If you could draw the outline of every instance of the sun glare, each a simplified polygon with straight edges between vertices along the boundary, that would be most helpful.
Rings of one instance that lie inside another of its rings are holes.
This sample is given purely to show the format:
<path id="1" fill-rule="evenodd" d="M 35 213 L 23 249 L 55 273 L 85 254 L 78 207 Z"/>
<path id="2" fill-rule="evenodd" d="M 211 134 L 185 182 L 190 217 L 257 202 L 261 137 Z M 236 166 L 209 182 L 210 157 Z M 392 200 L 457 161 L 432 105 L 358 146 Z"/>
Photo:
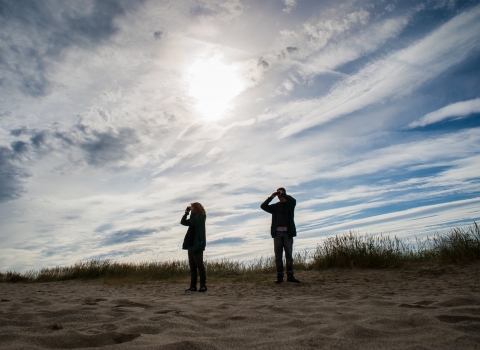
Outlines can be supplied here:
<path id="1" fill-rule="evenodd" d="M 199 60 L 192 65 L 189 70 L 189 94 L 196 99 L 196 108 L 202 117 L 206 119 L 213 120 L 222 118 L 228 110 L 232 108 L 231 101 L 244 89 L 245 83 L 238 73 L 235 66 L 222 63 L 218 57 L 214 57 L 206 60 Z"/>

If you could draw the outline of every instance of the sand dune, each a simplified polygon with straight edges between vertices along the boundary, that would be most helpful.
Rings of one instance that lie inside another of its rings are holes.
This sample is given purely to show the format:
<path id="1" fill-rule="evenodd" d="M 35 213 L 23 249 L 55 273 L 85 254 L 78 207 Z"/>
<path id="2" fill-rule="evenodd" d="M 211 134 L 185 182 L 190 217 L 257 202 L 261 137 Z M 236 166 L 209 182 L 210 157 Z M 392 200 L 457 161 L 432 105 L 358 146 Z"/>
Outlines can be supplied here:
<path id="1" fill-rule="evenodd" d="M 91 348 L 116 349 L 280 349 L 480 349 L 480 264 L 473 265 L 405 270 L 332 270 L 320 272 L 299 272 L 296 276 L 304 282 L 299 285 L 287 283 L 279 285 L 272 284 L 273 276 L 265 276 L 263 281 L 253 282 L 210 281 L 208 293 L 184 292 L 187 283 L 156 282 L 121 285 L 76 281 L 35 284 L 0 284 L 0 349 L 86 349 Z"/>

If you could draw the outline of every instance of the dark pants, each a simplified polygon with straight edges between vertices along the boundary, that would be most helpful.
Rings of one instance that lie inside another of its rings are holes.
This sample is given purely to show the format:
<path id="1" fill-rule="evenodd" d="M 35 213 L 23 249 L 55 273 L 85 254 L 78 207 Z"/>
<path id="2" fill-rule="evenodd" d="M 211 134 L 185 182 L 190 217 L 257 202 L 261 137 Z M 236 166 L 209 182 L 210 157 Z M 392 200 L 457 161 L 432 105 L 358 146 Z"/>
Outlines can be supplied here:
<path id="1" fill-rule="evenodd" d="M 293 259 L 292 255 L 293 249 L 293 237 L 288 237 L 287 232 L 277 231 L 274 240 L 275 264 L 276 262 L 277 275 L 284 277 L 283 270 L 283 251 L 285 251 L 286 262 L 287 274 L 288 276 L 293 275 L 294 271 L 293 270 Z"/>
<path id="2" fill-rule="evenodd" d="M 188 257 L 191 275 L 191 284 L 196 286 L 197 282 L 197 268 L 200 276 L 200 284 L 205 284 L 206 282 L 206 274 L 203 259 L 203 251 L 199 253 L 193 253 L 192 247 L 188 247 Z"/>

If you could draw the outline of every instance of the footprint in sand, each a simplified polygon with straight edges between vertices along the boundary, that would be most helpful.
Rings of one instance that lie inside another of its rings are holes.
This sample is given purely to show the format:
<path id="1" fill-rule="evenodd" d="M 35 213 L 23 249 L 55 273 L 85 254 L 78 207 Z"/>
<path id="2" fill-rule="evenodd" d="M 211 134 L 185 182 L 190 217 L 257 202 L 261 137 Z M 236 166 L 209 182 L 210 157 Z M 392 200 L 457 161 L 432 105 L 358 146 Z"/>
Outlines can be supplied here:
<path id="1" fill-rule="evenodd" d="M 228 317 L 227 320 L 237 321 L 244 320 L 247 318 L 243 316 L 230 316 L 232 317 Z"/>
<path id="2" fill-rule="evenodd" d="M 474 347 L 476 348 L 479 343 L 480 345 L 480 337 L 471 336 L 469 335 L 464 335 L 466 336 L 461 336 L 456 339 L 455 338 L 455 342 L 465 346 L 466 347 Z"/>
<path id="3" fill-rule="evenodd" d="M 438 306 L 449 307 L 467 306 L 476 305 L 480 305 L 480 299 L 466 298 L 454 298 L 437 304 Z"/>
<path id="4" fill-rule="evenodd" d="M 153 325 L 146 324 L 142 325 L 139 325 L 131 326 L 123 330 L 129 333 L 152 334 L 159 334 L 167 329 L 173 328 L 171 327 L 173 326 L 167 327 L 157 326 Z"/>
<path id="5" fill-rule="evenodd" d="M 32 346 L 50 349 L 72 349 L 81 348 L 104 347 L 104 346 L 130 342 L 141 335 L 139 333 L 132 334 L 112 332 L 108 332 L 100 334 L 90 335 L 81 334 L 75 331 L 70 331 L 64 332 L 63 331 L 50 335 L 44 335 L 30 336 L 23 334 L 15 334 L 10 336 L 7 341 L 13 344 L 20 339 L 22 343 L 32 344 Z M 3 345 L 6 345 L 4 341 Z"/>
<path id="6" fill-rule="evenodd" d="M 480 308 L 474 307 L 468 307 L 464 308 L 460 308 L 455 310 L 456 313 L 468 314 L 472 315 L 476 315 L 480 316 Z"/>
<path id="7" fill-rule="evenodd" d="M 48 328 L 52 330 L 59 330 L 63 329 L 63 326 L 56 324 L 52 324 L 54 325 L 50 325 Z"/>
<path id="8" fill-rule="evenodd" d="M 146 308 L 144 309 L 152 308 L 152 306 L 147 304 L 139 303 L 126 299 L 121 299 L 116 301 L 117 303 L 118 304 L 113 307 L 120 308 L 118 307 L 125 308 Z"/>
<path id="9" fill-rule="evenodd" d="M 100 331 L 101 330 L 108 331 L 114 331 L 118 329 L 119 327 L 118 325 L 110 323 L 106 323 L 108 324 L 103 324 L 99 326 Z"/>
<path id="10" fill-rule="evenodd" d="M 88 297 L 84 299 L 84 305 L 98 305 L 98 302 L 105 301 L 107 301 L 107 299 L 101 298 L 94 298 Z"/>
<path id="11" fill-rule="evenodd" d="M 418 302 L 411 304 L 400 304 L 399 307 L 410 308 L 415 308 L 432 309 L 437 309 L 437 307 L 433 306 L 427 306 L 435 302 L 431 301 L 425 300 L 423 301 Z"/>
<path id="12" fill-rule="evenodd" d="M 210 349 L 214 350 L 219 348 L 213 346 L 210 344 L 205 344 L 200 342 L 190 341 L 179 341 L 181 342 L 172 343 L 161 346 L 163 350 L 173 350 L 194 349 Z"/>
<path id="13" fill-rule="evenodd" d="M 156 314 L 163 314 L 174 313 L 178 314 L 182 311 L 174 310 L 160 310 L 162 311 L 153 312 Z"/>
<path id="14" fill-rule="evenodd" d="M 439 315 L 441 316 L 436 316 L 436 318 L 443 322 L 450 323 L 457 323 L 466 321 L 475 322 L 480 322 L 480 317 L 465 316 L 445 315 Z"/>

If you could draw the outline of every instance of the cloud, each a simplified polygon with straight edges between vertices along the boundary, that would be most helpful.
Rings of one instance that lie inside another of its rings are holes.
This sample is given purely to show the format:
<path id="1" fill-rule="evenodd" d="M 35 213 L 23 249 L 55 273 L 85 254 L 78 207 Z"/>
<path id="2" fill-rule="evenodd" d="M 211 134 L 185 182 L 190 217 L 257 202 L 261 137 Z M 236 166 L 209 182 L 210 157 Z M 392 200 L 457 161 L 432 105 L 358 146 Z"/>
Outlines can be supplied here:
<path id="1" fill-rule="evenodd" d="M 283 0 L 285 4 L 286 7 L 281 11 L 283 11 L 287 13 L 290 13 L 292 10 L 297 4 L 297 0 Z"/>
<path id="2" fill-rule="evenodd" d="M 114 225 L 110 223 L 106 223 L 108 224 L 104 224 L 100 226 L 95 229 L 95 232 L 102 232 L 110 230 L 114 227 Z"/>
<path id="3" fill-rule="evenodd" d="M 232 245 L 243 243 L 245 242 L 245 239 L 241 237 L 227 237 L 219 239 L 212 241 L 207 241 L 207 245 L 209 246 L 216 245 Z"/>
<path id="4" fill-rule="evenodd" d="M 104 112 L 103 117 L 87 119 L 81 117 L 78 123 L 66 128 L 60 123 L 54 123 L 41 130 L 23 127 L 10 130 L 10 135 L 17 139 L 10 143 L 11 150 L 4 147 L 2 155 L 4 167 L 12 169 L 5 174 L 19 174 L 11 177 L 9 183 L 22 183 L 12 180 L 16 178 L 20 179 L 26 177 L 26 173 L 19 168 L 20 164 L 28 167 L 32 166 L 37 167 L 40 160 L 48 159 L 53 155 L 68 162 L 54 167 L 55 172 L 66 173 L 83 167 L 88 164 L 98 168 L 113 166 L 132 166 L 131 161 L 141 156 L 145 149 L 137 130 L 132 128 L 113 127 L 108 121 L 109 115 Z M 12 198 L 18 198 L 23 191 L 16 191 Z M 10 198 L 4 194 L 3 198 Z"/>
<path id="5" fill-rule="evenodd" d="M 395 5 L 393 4 L 388 4 L 385 8 L 386 11 L 391 12 L 395 9 Z"/>
<path id="6" fill-rule="evenodd" d="M 266 69 L 269 67 L 269 63 L 262 57 L 261 56 L 258 60 L 257 65 L 258 66 L 263 68 Z"/>
<path id="7" fill-rule="evenodd" d="M 22 141 L 13 141 L 11 145 L 13 151 L 18 154 L 22 154 L 27 152 L 28 148 L 28 144 Z"/>
<path id="8" fill-rule="evenodd" d="M 302 33 L 307 36 L 307 46 L 310 51 L 317 51 L 326 46 L 329 41 L 342 35 L 357 27 L 366 25 L 369 21 L 370 17 L 370 13 L 364 9 L 357 11 L 348 13 L 338 18 L 330 18 L 319 20 L 317 24 L 313 24 L 310 22 L 303 23 Z"/>
<path id="9" fill-rule="evenodd" d="M 205 144 L 204 142 L 200 142 L 189 146 L 183 150 L 178 152 L 172 157 L 167 160 L 164 160 L 161 165 L 157 167 L 157 169 L 150 175 L 157 176 L 163 172 L 174 167 L 179 164 L 182 160 L 193 157 L 202 151 Z"/>
<path id="10" fill-rule="evenodd" d="M 294 80 L 296 84 L 312 84 L 314 78 L 320 74 L 328 73 L 342 76 L 346 75 L 335 70 L 355 60 L 367 57 L 367 55 L 380 49 L 387 41 L 399 36 L 408 25 L 413 17 L 420 9 L 415 9 L 405 15 L 372 22 L 370 20 L 371 15 L 369 11 L 361 10 L 347 13 L 335 18 L 319 19 L 316 25 L 309 22 L 303 23 L 303 30 L 281 30 L 279 42 L 274 46 L 283 48 L 277 58 L 288 59 L 281 65 L 282 69 L 291 69 L 296 70 L 298 78 Z M 285 49 L 289 55 L 287 58 L 283 49 L 287 45 Z"/>
<path id="11" fill-rule="evenodd" d="M 29 130 L 25 127 L 16 129 L 10 131 L 10 134 L 14 136 L 19 136 L 23 134 L 26 134 L 28 131 Z"/>
<path id="12" fill-rule="evenodd" d="M 185 206 L 195 200 L 205 204 L 207 211 L 208 259 L 225 257 L 247 259 L 272 253 L 268 217 L 258 206 L 277 186 L 285 186 L 297 199 L 298 249 L 315 246 L 323 236 L 357 228 L 368 232 L 423 233 L 460 220 L 478 217 L 478 178 L 479 128 L 419 132 L 398 129 L 411 122 L 420 110 L 426 113 L 452 93 L 458 101 L 471 99 L 479 69 L 474 64 L 478 46 L 471 33 L 479 28 L 474 20 L 456 28 L 448 20 L 459 13 L 458 8 L 476 8 L 460 4 L 455 11 L 416 11 L 416 4 L 403 4 L 387 14 L 384 9 L 388 2 L 368 8 L 365 2 L 298 2 L 289 16 L 280 11 L 287 2 L 245 2 L 240 16 L 237 1 L 190 0 L 167 3 L 151 1 L 131 12 L 126 0 L 115 3 L 124 10 L 107 18 L 104 31 L 101 22 L 70 21 L 80 28 L 75 35 L 68 19 L 94 18 L 95 2 L 40 2 L 46 13 L 24 15 L 32 22 L 6 28 L 0 14 L 0 46 L 8 33 L 25 55 L 28 47 L 36 50 L 27 65 L 18 60 L 19 72 L 11 71 L 12 47 L 0 48 L 3 85 L 0 92 L 1 106 L 0 151 L 1 225 L 0 270 L 14 267 L 22 270 L 94 257 L 125 259 L 131 261 L 186 259 L 180 247 L 186 229 L 179 224 Z M 192 98 L 188 97 L 188 66 L 197 59 L 223 54 L 225 64 L 235 65 L 250 84 L 233 102 L 229 113 L 215 123 L 197 119 Z M 337 121 L 292 137 L 277 139 L 284 127 L 306 122 L 325 123 L 328 116 Z M 39 86 L 19 93 L 22 74 L 31 74 Z M 429 47 L 426 40 L 445 24 L 450 28 Z M 446 83 L 418 89 L 419 84 L 440 75 Z M 463 85 L 460 92 L 447 81 Z M 451 206 L 430 206 L 451 201 Z M 269 121 L 260 123 L 262 111 Z M 445 70 L 461 61 L 458 69 Z M 6 183 L 14 190 L 3 192 Z M 32 94 L 46 97 L 30 99 Z"/>
<path id="13" fill-rule="evenodd" d="M 347 178 L 356 175 L 361 175 L 379 173 L 383 171 L 392 171 L 395 169 L 405 169 L 405 167 L 424 164 L 434 164 L 442 159 L 445 162 L 453 160 L 461 157 L 467 157 L 479 151 L 478 143 L 480 138 L 477 134 L 479 129 L 470 129 L 465 131 L 451 134 L 436 138 L 391 145 L 383 149 L 377 149 L 366 154 L 356 155 L 360 159 L 349 164 L 342 164 L 338 167 L 322 173 L 320 177 L 335 178 Z"/>
<path id="14" fill-rule="evenodd" d="M 195 16 L 200 16 L 215 17 L 222 20 L 230 20 L 235 17 L 239 16 L 243 11 L 243 6 L 240 0 L 201 0 L 198 5 L 191 9 L 191 13 Z"/>
<path id="15" fill-rule="evenodd" d="M 46 131 L 41 131 L 36 133 L 31 137 L 31 139 L 30 140 L 33 146 L 34 145 L 37 149 L 46 143 Z"/>
<path id="16" fill-rule="evenodd" d="M 84 124 L 81 122 L 67 129 L 59 129 L 57 125 L 50 126 L 50 129 L 38 130 L 31 130 L 24 128 L 12 130 L 11 134 L 17 137 L 24 135 L 30 135 L 30 144 L 21 140 L 12 142 L 11 146 L 16 155 L 26 154 L 30 150 L 30 161 L 34 162 L 43 157 L 53 152 L 57 152 L 66 155 L 80 149 L 83 152 L 86 163 L 98 167 L 103 167 L 111 165 L 119 165 L 128 160 L 134 159 L 142 152 L 141 141 L 137 134 L 137 130 L 130 128 L 119 128 L 117 131 L 115 128 L 97 124 Z"/>
<path id="17" fill-rule="evenodd" d="M 376 103 L 380 103 L 398 96 L 406 96 L 423 84 L 466 58 L 472 52 L 479 49 L 478 34 L 480 27 L 480 5 L 470 11 L 462 13 L 451 20 L 420 41 L 383 59 L 378 60 L 369 64 L 359 72 L 341 82 L 327 95 L 318 99 L 292 102 L 262 116 L 266 119 L 276 118 L 287 119 L 294 120 L 280 130 L 280 137 L 285 137 L 293 135 L 307 129 L 333 120 Z"/>
<path id="18" fill-rule="evenodd" d="M 291 79 L 285 79 L 282 83 L 277 89 L 274 93 L 275 97 L 277 95 L 287 95 L 291 93 L 294 90 L 295 86 Z"/>
<path id="19" fill-rule="evenodd" d="M 50 78 L 50 70 L 54 62 L 61 60 L 65 49 L 74 46 L 89 50 L 118 32 L 114 19 L 137 6 L 142 2 L 126 2 L 110 0 L 97 0 L 89 3 L 66 3 L 59 7 L 56 2 L 16 1 L 3 1 L 1 5 L 0 18 L 0 30 L 2 34 L 0 42 L 0 66 L 6 74 L 4 78 L 9 82 L 1 85 L 17 89 L 29 97 L 42 97 L 51 93 L 53 89 L 53 84 Z M 21 28 L 21 30 L 11 30 L 14 28 Z"/>
<path id="20" fill-rule="evenodd" d="M 319 238 L 353 230 L 362 234 L 388 234 L 392 236 L 403 237 L 423 237 L 445 232 L 453 227 L 472 223 L 468 219 L 467 221 L 460 219 L 465 216 L 478 217 L 477 209 L 480 202 L 480 198 L 472 198 L 472 199 L 453 201 L 444 203 L 427 205 L 403 210 L 393 211 L 388 213 L 353 219 L 335 224 L 322 227 L 311 227 L 310 229 L 303 231 L 303 240 L 297 240 L 297 249 L 303 246 L 311 248 L 313 243 L 318 242 Z"/>
<path id="21" fill-rule="evenodd" d="M 86 141 L 80 143 L 80 148 L 84 150 L 86 154 L 86 161 L 90 164 L 96 166 L 103 166 L 110 163 L 115 163 L 132 157 L 133 153 L 129 148 L 134 145 L 138 144 L 139 140 L 134 129 L 124 128 L 116 132 L 93 132 Z"/>
<path id="22" fill-rule="evenodd" d="M 223 151 L 222 148 L 218 147 L 215 147 L 211 149 L 206 155 L 207 158 L 212 158 L 216 157 Z"/>
<path id="23" fill-rule="evenodd" d="M 447 119 L 454 118 L 458 119 L 476 113 L 480 113 L 480 98 L 471 100 L 454 103 L 432 112 L 428 113 L 418 120 L 413 122 L 408 125 L 408 128 L 423 127 L 430 124 L 436 123 L 443 120 Z"/>
<path id="24" fill-rule="evenodd" d="M 326 45 L 318 54 L 314 54 L 306 63 L 303 73 L 311 75 L 333 70 L 357 59 L 376 50 L 389 39 L 396 37 L 402 32 L 409 22 L 409 17 L 400 17 L 390 19 L 374 24 L 367 28 L 330 45 Z"/>
<path id="25" fill-rule="evenodd" d="M 101 241 L 103 245 L 112 245 L 125 243 L 129 243 L 137 240 L 145 236 L 152 234 L 156 230 L 150 229 L 132 229 L 128 230 L 117 231 L 109 235 Z"/>
<path id="26" fill-rule="evenodd" d="M 15 158 L 17 153 L 22 153 L 25 151 L 25 147 L 24 143 L 13 143 L 14 151 L 6 147 L 0 147 L 0 203 L 5 202 L 19 198 L 24 192 L 23 184 L 25 178 L 29 177 L 29 175 L 15 163 Z"/>
<path id="27" fill-rule="evenodd" d="M 47 154 L 59 146 L 60 145 L 55 145 L 55 138 L 57 137 L 61 138 L 57 132 L 53 138 L 52 136 L 52 128 L 38 129 L 30 129 L 26 127 L 22 127 L 16 129 L 10 130 L 10 135 L 21 139 L 12 142 L 11 147 L 17 155 L 23 154 L 28 156 L 28 160 L 37 160 L 32 156 L 37 156 L 37 159 L 42 156 Z"/>

